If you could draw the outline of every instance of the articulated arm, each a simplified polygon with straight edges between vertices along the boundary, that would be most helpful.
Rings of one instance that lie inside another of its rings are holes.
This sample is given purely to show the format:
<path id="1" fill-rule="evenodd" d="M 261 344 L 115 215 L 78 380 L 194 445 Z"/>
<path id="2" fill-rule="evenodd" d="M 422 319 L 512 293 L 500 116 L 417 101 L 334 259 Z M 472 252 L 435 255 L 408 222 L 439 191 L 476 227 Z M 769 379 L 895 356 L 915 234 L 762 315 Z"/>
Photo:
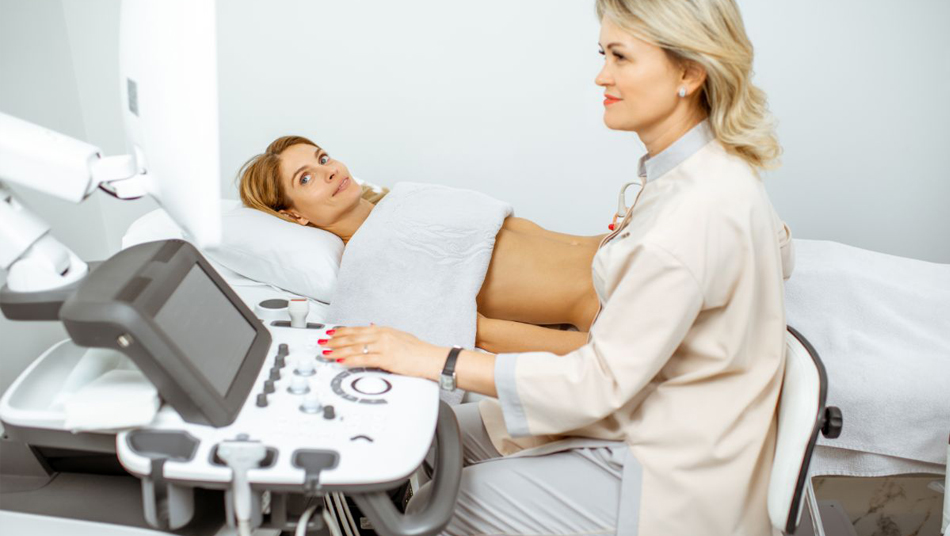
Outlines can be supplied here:
<path id="1" fill-rule="evenodd" d="M 7 284 L 10 291 L 21 293 L 53 290 L 74 283 L 84 277 L 88 270 L 86 264 L 50 234 L 50 226 L 21 204 L 4 182 L 15 183 L 76 203 L 81 202 L 104 183 L 116 182 L 109 193 L 123 197 L 142 196 L 141 188 L 128 185 L 140 176 L 134 158 L 127 155 L 103 158 L 97 147 L 0 112 L 0 269 L 8 271 Z M 117 184 L 122 184 L 123 195 L 116 194 Z"/>

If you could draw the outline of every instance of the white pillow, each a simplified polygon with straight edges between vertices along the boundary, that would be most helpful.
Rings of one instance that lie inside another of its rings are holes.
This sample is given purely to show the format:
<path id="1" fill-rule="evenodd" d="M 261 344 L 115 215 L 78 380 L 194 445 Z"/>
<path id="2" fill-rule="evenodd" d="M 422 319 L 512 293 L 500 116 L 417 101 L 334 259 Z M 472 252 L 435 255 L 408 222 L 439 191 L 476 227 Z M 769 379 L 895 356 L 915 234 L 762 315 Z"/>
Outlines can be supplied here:
<path id="1" fill-rule="evenodd" d="M 257 210 L 240 206 L 223 211 L 222 226 L 222 239 L 220 245 L 207 251 L 207 256 L 246 277 L 276 286 L 295 294 L 312 298 L 320 302 L 329 303 L 336 285 L 337 275 L 344 249 L 344 243 L 339 237 L 327 231 L 289 222 Z"/>
<path id="2" fill-rule="evenodd" d="M 244 207 L 236 200 L 222 200 L 222 239 L 219 246 L 201 251 L 218 268 L 222 267 L 245 277 L 281 288 L 291 293 L 328 303 L 334 290 L 344 245 L 340 238 L 329 232 L 288 222 L 262 212 Z M 186 239 L 180 229 L 162 209 L 156 209 L 135 221 L 123 238 L 123 248 L 146 241 L 173 238 Z"/>

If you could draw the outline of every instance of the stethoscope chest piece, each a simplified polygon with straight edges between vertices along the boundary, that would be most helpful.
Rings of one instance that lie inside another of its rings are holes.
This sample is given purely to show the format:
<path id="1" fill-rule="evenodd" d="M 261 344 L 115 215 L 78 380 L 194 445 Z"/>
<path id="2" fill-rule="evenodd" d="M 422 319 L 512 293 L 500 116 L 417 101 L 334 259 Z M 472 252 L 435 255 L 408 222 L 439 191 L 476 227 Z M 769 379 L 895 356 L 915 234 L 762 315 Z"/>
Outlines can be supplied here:
<path id="1" fill-rule="evenodd" d="M 608 229 L 612 231 L 616 230 L 617 220 L 625 217 L 628 211 L 628 208 L 625 201 L 627 189 L 632 185 L 643 186 L 640 181 L 627 182 L 621 187 L 618 198 L 618 208 L 616 213 L 613 218 L 612 222 L 608 225 Z"/>

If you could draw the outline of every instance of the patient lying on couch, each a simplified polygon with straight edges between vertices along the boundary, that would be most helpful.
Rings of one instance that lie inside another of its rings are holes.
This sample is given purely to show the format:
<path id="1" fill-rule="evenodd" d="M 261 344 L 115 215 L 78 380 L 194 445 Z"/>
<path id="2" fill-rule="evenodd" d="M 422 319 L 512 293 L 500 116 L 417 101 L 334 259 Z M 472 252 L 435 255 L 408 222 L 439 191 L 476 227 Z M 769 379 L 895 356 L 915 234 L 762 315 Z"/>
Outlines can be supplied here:
<path id="1" fill-rule="evenodd" d="M 537 350 L 565 354 L 583 345 L 599 307 L 591 278 L 591 262 L 603 236 L 582 237 L 548 231 L 528 220 L 511 216 L 506 218 L 495 238 L 494 247 L 486 276 L 476 299 L 478 314 L 476 346 L 495 353 Z M 264 153 L 249 159 L 240 172 L 240 194 L 244 205 L 300 225 L 316 227 L 334 233 L 347 244 L 371 213 L 376 203 L 384 196 L 356 183 L 344 163 L 334 159 L 322 148 L 304 137 L 286 136 L 273 141 Z M 569 331 L 544 327 L 554 325 L 572 325 L 579 331 Z"/>

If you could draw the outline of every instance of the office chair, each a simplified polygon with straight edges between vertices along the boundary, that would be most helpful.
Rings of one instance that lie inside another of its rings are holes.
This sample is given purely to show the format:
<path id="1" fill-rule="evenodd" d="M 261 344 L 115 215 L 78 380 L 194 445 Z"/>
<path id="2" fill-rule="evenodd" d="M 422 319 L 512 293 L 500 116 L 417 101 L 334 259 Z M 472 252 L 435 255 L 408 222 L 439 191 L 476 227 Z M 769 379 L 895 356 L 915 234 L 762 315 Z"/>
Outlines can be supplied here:
<path id="1" fill-rule="evenodd" d="M 768 490 L 768 511 L 772 525 L 784 534 L 793 535 L 800 525 L 803 503 L 809 509 L 816 536 L 824 536 L 817 504 L 809 474 L 810 461 L 820 432 L 827 438 L 835 438 L 840 435 L 842 427 L 842 413 L 838 407 L 825 407 L 827 391 L 827 375 L 816 350 L 799 332 L 789 326 L 786 335 L 786 363 L 778 409 L 778 429 L 775 453 Z"/>

